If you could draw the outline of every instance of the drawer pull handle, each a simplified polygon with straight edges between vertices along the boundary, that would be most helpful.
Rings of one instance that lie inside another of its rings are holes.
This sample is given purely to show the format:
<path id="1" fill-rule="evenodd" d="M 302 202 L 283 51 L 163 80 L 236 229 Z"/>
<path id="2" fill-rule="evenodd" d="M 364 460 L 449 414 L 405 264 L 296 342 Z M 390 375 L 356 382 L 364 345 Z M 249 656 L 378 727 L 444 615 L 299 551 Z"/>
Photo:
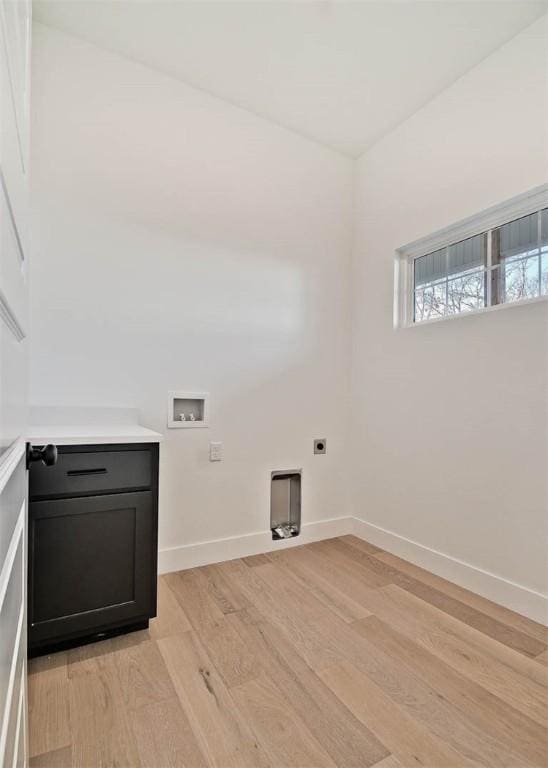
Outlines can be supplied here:
<path id="1" fill-rule="evenodd" d="M 107 468 L 90 468 L 92 469 L 72 470 L 68 470 L 67 473 L 68 476 L 83 476 L 90 475 L 107 474 Z"/>

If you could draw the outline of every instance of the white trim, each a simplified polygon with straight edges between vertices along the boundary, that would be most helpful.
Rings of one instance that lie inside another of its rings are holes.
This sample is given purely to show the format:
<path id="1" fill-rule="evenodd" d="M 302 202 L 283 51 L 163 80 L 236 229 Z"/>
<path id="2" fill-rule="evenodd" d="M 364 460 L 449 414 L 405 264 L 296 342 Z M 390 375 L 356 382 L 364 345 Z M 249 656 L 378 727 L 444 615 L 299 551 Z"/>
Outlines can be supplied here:
<path id="1" fill-rule="evenodd" d="M 2 609 L 4 600 L 10 578 L 12 574 L 12 570 L 16 555 L 18 549 L 24 533 L 24 528 L 26 504 L 26 500 L 24 500 L 16 523 L 4 562 L 0 571 L 0 612 Z"/>
<path id="2" fill-rule="evenodd" d="M 26 499 L 24 499 L 0 575 L 0 612 L 2 609 L 7 589 L 13 571 L 16 554 L 20 546 L 22 547 L 22 570 L 18 577 L 22 580 L 22 596 L 15 639 L 12 652 L 8 682 L 4 704 L 4 709 L 0 723 L 0 764 L 3 765 L 3 760 L 5 755 L 7 735 L 12 705 L 13 692 L 15 687 L 17 666 L 23 637 L 23 629 L 25 625 L 26 605 L 26 577 L 25 541 Z M 24 677 L 25 664 L 23 660 L 23 679 Z"/>
<path id="3" fill-rule="evenodd" d="M 411 259 L 430 253 L 459 241 L 497 227 L 512 220 L 544 208 L 548 206 L 548 183 L 540 186 L 502 202 L 483 211 L 439 230 L 422 238 L 418 239 L 398 248 L 396 252 L 400 258 Z"/>
<path id="4" fill-rule="evenodd" d="M 16 768 L 18 759 L 19 757 L 18 748 L 20 740 L 20 734 L 22 725 L 24 721 L 24 713 L 23 711 L 24 705 L 25 670 L 23 665 L 20 681 L 19 698 L 17 714 L 16 728 L 14 736 L 14 747 L 12 768 Z"/>
<path id="5" fill-rule="evenodd" d="M 26 448 L 26 442 L 21 436 L 12 444 L 0 458 L 0 492 L 1 494 L 6 485 L 16 468 L 21 458 L 24 456 Z"/>
<path id="6" fill-rule="evenodd" d="M 433 549 L 362 519 L 354 518 L 354 534 L 359 537 L 377 546 L 483 597 L 519 613 L 544 625 L 548 625 L 548 596 L 459 559 Z"/>
<path id="7" fill-rule="evenodd" d="M 19 342 L 23 341 L 26 336 L 26 334 L 19 322 L 11 307 L 7 298 L 0 289 L 0 317 L 4 322 L 15 338 Z"/>
<path id="8" fill-rule="evenodd" d="M 19 150 L 19 158 L 21 165 L 22 173 L 26 175 L 26 166 L 23 148 L 23 141 L 21 133 L 21 129 L 15 96 L 14 82 L 10 58 L 10 52 L 8 44 L 9 39 L 6 20 L 4 3 L 0 3 L 0 26 L 3 43 L 3 47 L 5 51 L 6 67 L 8 76 L 10 93 L 14 120 Z M 29 57 L 27 56 L 25 63 L 27 69 L 29 65 Z M 27 40 L 29 40 L 30 33 L 27 29 Z M 26 74 L 28 75 L 28 68 Z"/>
<path id="9" fill-rule="evenodd" d="M 18 657 L 18 653 L 20 646 L 25 613 L 25 604 L 23 600 L 20 610 L 12 660 L 11 659 L 10 673 L 6 695 L 3 720 L 2 725 L 2 731 L 0 735 L 0 756 L 3 760 L 5 753 L 8 727 L 9 723 L 9 716 L 15 684 L 15 677 Z"/>
<path id="10" fill-rule="evenodd" d="M 524 307 L 540 303 L 544 303 L 548 301 L 548 294 L 527 299 L 523 299 L 519 301 L 510 302 L 492 305 L 473 310 L 453 314 L 440 317 L 431 318 L 417 322 L 413 322 L 399 327 L 400 330 L 407 330 L 413 328 L 418 328 L 442 322 L 473 317 L 496 311 L 508 309 L 515 307 Z"/>
<path id="11" fill-rule="evenodd" d="M 263 553 L 348 534 L 353 532 L 353 517 L 341 517 L 303 524 L 300 535 L 290 539 L 273 541 L 270 531 L 264 531 L 164 549 L 159 550 L 159 573 L 166 573 Z"/>
<path id="12" fill-rule="evenodd" d="M 7 186 L 2 168 L 0 166 L 0 185 L 4 195 L 6 206 L 9 216 L 17 247 L 17 252 L 21 263 L 25 263 L 25 256 L 14 212 L 8 192 Z"/>

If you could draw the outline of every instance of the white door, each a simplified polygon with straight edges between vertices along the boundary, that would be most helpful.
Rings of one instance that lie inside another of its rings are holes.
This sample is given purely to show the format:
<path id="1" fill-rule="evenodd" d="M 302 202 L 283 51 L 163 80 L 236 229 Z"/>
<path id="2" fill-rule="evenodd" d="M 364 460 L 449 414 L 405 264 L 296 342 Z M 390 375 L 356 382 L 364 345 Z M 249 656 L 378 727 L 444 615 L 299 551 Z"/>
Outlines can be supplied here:
<path id="1" fill-rule="evenodd" d="M 27 519 L 27 475 L 25 463 L 25 438 L 27 413 L 28 293 L 27 280 L 29 248 L 28 214 L 28 185 L 29 163 L 28 151 L 31 0 L 0 0 L 0 611 L 0 766 L 8 768 L 27 765 L 26 638 L 26 541 Z"/>

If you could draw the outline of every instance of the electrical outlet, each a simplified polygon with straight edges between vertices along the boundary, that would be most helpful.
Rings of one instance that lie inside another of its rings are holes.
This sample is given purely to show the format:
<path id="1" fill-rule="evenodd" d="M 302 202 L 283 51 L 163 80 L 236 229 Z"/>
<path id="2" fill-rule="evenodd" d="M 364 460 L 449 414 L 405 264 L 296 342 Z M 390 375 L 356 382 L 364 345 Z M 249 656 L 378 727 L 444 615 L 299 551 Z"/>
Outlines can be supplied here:
<path id="1" fill-rule="evenodd" d="M 221 461 L 223 457 L 223 442 L 209 442 L 209 458 L 210 462 Z"/>
<path id="2" fill-rule="evenodd" d="M 320 438 L 318 439 L 314 439 L 314 454 L 325 454 L 327 449 L 327 442 L 325 438 Z"/>

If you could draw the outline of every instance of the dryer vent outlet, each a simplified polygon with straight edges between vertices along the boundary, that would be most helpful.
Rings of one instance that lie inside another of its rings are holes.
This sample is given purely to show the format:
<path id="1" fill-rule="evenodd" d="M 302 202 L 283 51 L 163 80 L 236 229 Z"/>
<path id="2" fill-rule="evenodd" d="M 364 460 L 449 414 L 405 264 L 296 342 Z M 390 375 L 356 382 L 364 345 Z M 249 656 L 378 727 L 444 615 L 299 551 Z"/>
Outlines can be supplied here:
<path id="1" fill-rule="evenodd" d="M 270 526 L 273 540 L 287 539 L 299 535 L 301 526 L 301 470 L 292 470 L 288 471 L 276 471 L 271 473 L 271 509 Z"/>

